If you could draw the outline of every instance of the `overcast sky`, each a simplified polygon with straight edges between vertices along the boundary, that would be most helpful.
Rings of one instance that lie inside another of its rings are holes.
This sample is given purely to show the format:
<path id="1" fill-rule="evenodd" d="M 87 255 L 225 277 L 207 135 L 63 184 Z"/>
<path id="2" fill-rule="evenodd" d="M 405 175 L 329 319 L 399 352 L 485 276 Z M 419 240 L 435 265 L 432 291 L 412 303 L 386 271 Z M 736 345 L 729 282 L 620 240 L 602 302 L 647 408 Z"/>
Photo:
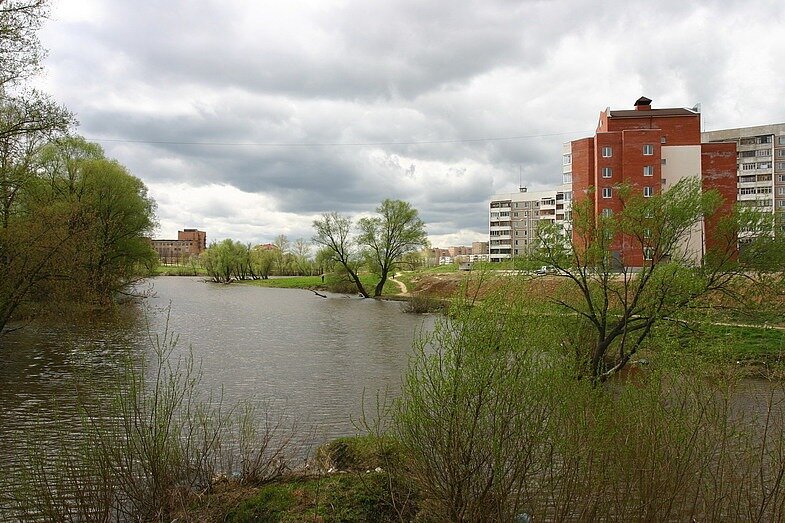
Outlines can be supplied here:
<path id="1" fill-rule="evenodd" d="M 229 237 L 249 242 L 267 242 L 283 232 L 291 240 L 312 236 L 311 221 L 321 213 L 333 210 L 352 215 L 370 212 L 386 197 L 408 200 L 420 211 L 434 246 L 448 247 L 487 239 L 487 202 L 493 193 L 516 191 L 519 181 L 536 190 L 561 183 L 561 143 L 593 133 L 603 108 L 628 109 L 640 95 L 652 98 L 654 107 L 690 107 L 701 102 L 705 130 L 785 122 L 785 4 L 781 1 L 535 1 L 483 0 L 478 2 L 409 0 L 405 1 L 53 0 L 51 18 L 40 35 L 49 52 L 42 87 L 77 115 L 80 134 L 103 145 L 108 155 L 119 160 L 146 183 L 158 204 L 159 238 L 174 237 L 181 227 L 206 229 L 210 241 Z"/>

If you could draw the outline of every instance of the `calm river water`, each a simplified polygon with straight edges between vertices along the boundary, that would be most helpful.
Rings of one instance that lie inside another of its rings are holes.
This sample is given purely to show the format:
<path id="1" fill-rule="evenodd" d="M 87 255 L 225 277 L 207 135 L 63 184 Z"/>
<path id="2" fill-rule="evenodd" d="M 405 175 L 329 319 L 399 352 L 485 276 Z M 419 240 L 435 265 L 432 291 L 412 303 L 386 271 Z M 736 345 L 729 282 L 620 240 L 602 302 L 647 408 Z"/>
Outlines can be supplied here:
<path id="1" fill-rule="evenodd" d="M 314 429 L 314 443 L 356 432 L 352 420 L 360 417 L 363 393 L 372 398 L 376 391 L 388 389 L 397 395 L 416 333 L 433 325 L 434 317 L 402 313 L 402 304 L 338 295 L 320 298 L 311 291 L 208 284 L 195 277 L 159 277 L 148 282 L 153 295 L 138 307 L 131 307 L 119 318 L 88 323 L 32 324 L 5 337 L 0 355 L 0 465 L 13 461 L 26 441 L 25 436 L 31 424 L 68 423 L 78 396 L 100 402 L 103 384 L 127 357 L 151 352 L 148 334 L 164 333 L 166 326 L 180 337 L 176 353 L 191 349 L 203 368 L 203 388 L 223 391 L 228 402 L 246 398 L 272 402 L 297 419 L 300 426 Z M 53 420 L 55 407 L 64 414 L 65 419 Z"/>

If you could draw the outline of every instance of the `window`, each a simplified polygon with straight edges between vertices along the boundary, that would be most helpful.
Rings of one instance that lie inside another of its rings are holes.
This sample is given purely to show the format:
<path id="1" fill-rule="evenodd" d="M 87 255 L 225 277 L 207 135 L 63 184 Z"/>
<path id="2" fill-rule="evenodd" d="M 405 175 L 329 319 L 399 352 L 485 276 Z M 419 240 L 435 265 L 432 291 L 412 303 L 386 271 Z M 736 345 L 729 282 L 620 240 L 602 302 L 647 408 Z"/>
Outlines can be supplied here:
<path id="1" fill-rule="evenodd" d="M 651 144 L 646 144 L 644 145 L 643 146 L 643 155 L 653 155 L 654 153 L 654 146 Z"/>
<path id="2" fill-rule="evenodd" d="M 775 169 L 778 170 L 785 170 L 785 162 L 777 162 L 775 165 Z M 781 180 L 781 181 L 785 181 L 785 180 Z"/>
<path id="3" fill-rule="evenodd" d="M 753 170 L 756 168 L 756 164 L 754 163 L 745 163 L 743 164 L 742 165 L 742 170 Z"/>
<path id="4" fill-rule="evenodd" d="M 603 167 L 602 170 L 602 177 L 605 178 L 611 178 L 612 176 L 612 168 L 610 167 Z"/>
<path id="5" fill-rule="evenodd" d="M 738 182 L 741 183 L 746 183 L 755 182 L 757 178 L 753 175 L 749 175 L 747 176 L 741 176 L 738 178 Z"/>
<path id="6" fill-rule="evenodd" d="M 564 155 L 563 156 L 563 165 L 571 165 L 572 163 L 572 155 L 570 154 L 566 154 Z"/>
<path id="7" fill-rule="evenodd" d="M 661 161 L 661 165 L 666 165 L 667 162 L 665 158 L 662 158 Z"/>
<path id="8" fill-rule="evenodd" d="M 781 145 L 785 145 L 785 135 L 778 137 L 778 144 Z"/>
<path id="9" fill-rule="evenodd" d="M 756 138 L 756 143 L 761 144 L 773 143 L 772 142 L 772 138 L 774 138 L 770 135 L 763 135 L 765 136 L 760 136 Z"/>
<path id="10" fill-rule="evenodd" d="M 613 213 L 612 209 L 608 208 L 604 208 L 602 211 L 602 216 L 608 218 L 606 217 L 610 217 L 614 214 Z"/>
<path id="11" fill-rule="evenodd" d="M 649 186 L 647 186 L 643 188 L 643 193 L 644 197 L 651 197 L 653 194 L 653 188 Z"/>
<path id="12" fill-rule="evenodd" d="M 643 175 L 646 176 L 653 176 L 654 174 L 654 168 L 652 165 L 648 165 L 643 167 Z"/>
<path id="13" fill-rule="evenodd" d="M 771 156 L 771 150 L 767 149 L 761 149 L 754 151 L 756 152 L 755 156 L 758 157 L 767 157 Z"/>
<path id="14" fill-rule="evenodd" d="M 602 189 L 602 197 L 607 199 L 612 197 L 612 188 L 608 187 L 606 187 Z"/>
<path id="15" fill-rule="evenodd" d="M 643 249 L 643 252 L 644 260 L 650 261 L 653 260 L 654 250 L 648 247 Z"/>
<path id="16" fill-rule="evenodd" d="M 777 205 L 778 203 L 778 207 L 783 208 L 785 208 L 785 200 L 778 200 Z M 785 228 L 783 229 L 784 231 L 785 229 Z"/>
<path id="17" fill-rule="evenodd" d="M 777 195 L 780 196 L 785 196 L 785 187 L 778 187 L 777 190 Z"/>
<path id="18" fill-rule="evenodd" d="M 755 151 L 741 151 L 739 154 L 740 157 L 745 158 L 754 157 L 755 155 Z"/>
<path id="19" fill-rule="evenodd" d="M 778 158 L 785 158 L 785 149 L 778 149 L 776 152 L 777 159 Z"/>
<path id="20" fill-rule="evenodd" d="M 608 146 L 604 146 L 603 148 L 602 146 L 602 157 L 609 158 L 607 157 L 612 157 L 612 147 Z"/>
<path id="21" fill-rule="evenodd" d="M 780 182 L 785 182 L 785 174 L 779 174 L 781 175 L 777 175 L 777 181 Z"/>
<path id="22" fill-rule="evenodd" d="M 667 143 L 667 140 L 666 136 L 662 136 L 660 140 L 660 143 L 663 144 Z"/>

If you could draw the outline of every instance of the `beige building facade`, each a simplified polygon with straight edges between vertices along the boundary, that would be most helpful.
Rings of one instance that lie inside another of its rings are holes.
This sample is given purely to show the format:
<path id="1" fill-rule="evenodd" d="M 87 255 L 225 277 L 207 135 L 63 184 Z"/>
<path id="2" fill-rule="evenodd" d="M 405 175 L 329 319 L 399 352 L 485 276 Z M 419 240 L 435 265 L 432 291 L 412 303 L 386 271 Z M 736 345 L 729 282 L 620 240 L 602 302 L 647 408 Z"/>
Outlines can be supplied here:
<path id="1" fill-rule="evenodd" d="M 513 193 L 503 193 L 492 196 L 489 206 L 489 261 L 498 262 L 527 253 L 535 244 L 537 228 L 541 222 L 546 221 L 558 224 L 569 229 L 571 221 L 571 210 L 572 192 L 570 184 L 564 184 L 554 189 L 542 191 L 529 191 L 524 187 Z"/>
<path id="2" fill-rule="evenodd" d="M 737 199 L 740 205 L 752 207 L 761 212 L 770 213 L 781 218 L 785 216 L 785 123 L 711 131 L 702 133 L 703 141 L 716 142 L 735 142 L 737 147 Z M 780 219 L 780 227 L 785 227 L 785 220 Z"/>

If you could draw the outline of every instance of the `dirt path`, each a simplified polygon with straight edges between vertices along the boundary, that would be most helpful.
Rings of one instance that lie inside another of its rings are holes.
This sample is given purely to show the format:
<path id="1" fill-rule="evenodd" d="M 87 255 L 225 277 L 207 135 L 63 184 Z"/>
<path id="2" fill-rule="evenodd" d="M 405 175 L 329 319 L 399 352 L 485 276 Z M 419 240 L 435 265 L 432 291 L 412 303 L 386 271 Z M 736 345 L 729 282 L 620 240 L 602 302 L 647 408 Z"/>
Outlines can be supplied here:
<path id="1" fill-rule="evenodd" d="M 404 295 L 408 296 L 409 294 L 407 287 L 403 282 L 394 278 L 400 276 L 400 273 L 396 273 L 393 278 L 390 279 L 395 282 L 398 286 L 400 290 L 400 294 L 398 295 Z"/>

